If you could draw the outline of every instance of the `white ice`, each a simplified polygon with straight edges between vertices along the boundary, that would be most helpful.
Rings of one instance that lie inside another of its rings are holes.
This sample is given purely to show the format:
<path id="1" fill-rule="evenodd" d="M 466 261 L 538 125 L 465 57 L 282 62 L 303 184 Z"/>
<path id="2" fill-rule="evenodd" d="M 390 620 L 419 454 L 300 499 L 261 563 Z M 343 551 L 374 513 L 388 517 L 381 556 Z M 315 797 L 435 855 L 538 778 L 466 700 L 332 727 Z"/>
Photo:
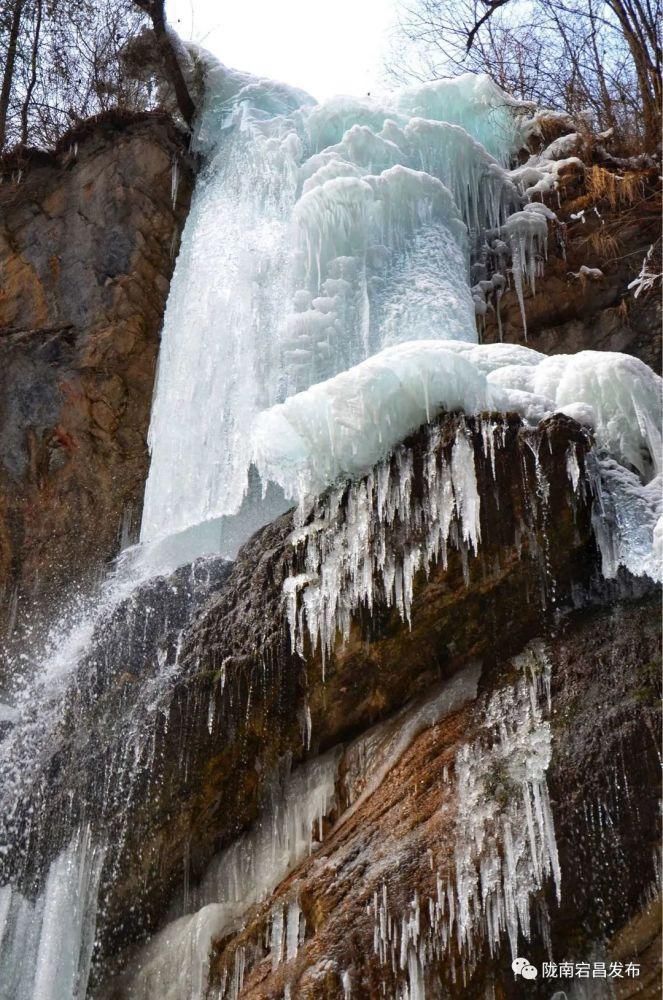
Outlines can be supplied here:
<path id="1" fill-rule="evenodd" d="M 592 429 L 598 454 L 614 461 L 631 480 L 626 493 L 614 476 L 603 476 L 603 489 L 609 491 L 618 510 L 613 525 L 620 538 L 618 562 L 637 574 L 660 578 L 661 569 L 653 551 L 654 529 L 660 515 L 661 437 L 661 380 L 642 361 L 628 355 L 590 351 L 549 357 L 517 345 L 472 345 L 460 342 L 417 341 L 388 348 L 354 368 L 294 396 L 260 415 L 254 425 L 253 459 L 264 478 L 275 481 L 304 511 L 326 487 L 364 475 L 412 432 L 442 410 L 478 414 L 491 410 L 517 412 L 533 426 L 556 412 L 566 413 Z"/>
<path id="2" fill-rule="evenodd" d="M 469 251 L 486 229 L 499 229 L 524 201 L 504 167 L 521 140 L 513 102 L 486 77 L 465 76 L 401 91 L 385 102 L 345 97 L 317 105 L 301 91 L 226 69 L 201 52 L 195 55 L 206 73 L 206 94 L 195 141 L 207 164 L 198 180 L 171 287 L 164 325 L 150 432 L 152 458 L 145 499 L 141 539 L 148 544 L 188 530 L 184 546 L 200 544 L 190 533 L 204 531 L 229 555 L 267 516 L 257 507 L 241 523 L 240 535 L 227 520 L 238 517 L 247 488 L 251 451 L 250 427 L 261 412 L 368 359 L 385 347 L 417 339 L 444 338 L 476 342 L 475 305 L 469 286 Z M 221 523 L 220 531 L 195 527 L 212 521 Z M 518 266 L 531 271 L 529 256 Z"/>
<path id="3" fill-rule="evenodd" d="M 93 948 L 98 904 L 97 896 L 104 850 L 93 844 L 89 829 L 80 829 L 69 844 L 52 862 L 40 894 L 33 900 L 11 884 L 0 888 L 0 996 L 20 1000 L 85 1000 Z"/>

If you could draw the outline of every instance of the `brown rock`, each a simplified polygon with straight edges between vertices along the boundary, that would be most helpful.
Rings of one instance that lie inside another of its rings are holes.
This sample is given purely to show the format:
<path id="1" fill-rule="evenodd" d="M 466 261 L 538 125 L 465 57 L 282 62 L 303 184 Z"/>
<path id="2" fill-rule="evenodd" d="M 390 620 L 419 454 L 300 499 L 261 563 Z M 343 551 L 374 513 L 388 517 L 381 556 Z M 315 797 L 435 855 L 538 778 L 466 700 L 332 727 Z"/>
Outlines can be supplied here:
<path id="1" fill-rule="evenodd" d="M 5 630 L 9 605 L 13 606 L 13 639 L 18 642 L 28 616 L 34 629 L 40 617 L 52 618 L 66 589 L 86 587 L 99 576 L 100 568 L 116 554 L 123 526 L 136 535 L 148 458 L 145 442 L 160 327 L 174 259 L 171 250 L 188 210 L 193 174 L 183 138 L 165 116 L 150 115 L 114 124 L 94 123 L 80 138 L 74 159 L 65 151 L 27 165 L 19 184 L 4 181 L 0 190 L 0 591 L 4 596 L 0 630 Z M 171 203 L 171 169 L 177 160 L 180 178 L 176 206 Z"/>
<path id="2" fill-rule="evenodd" d="M 583 350 L 607 350 L 632 354 L 644 361 L 657 372 L 661 372 L 661 319 L 660 287 L 636 299 L 627 286 L 638 274 L 647 251 L 660 235 L 660 184 L 650 171 L 643 171 L 637 184 L 632 183 L 633 199 L 612 204 L 609 199 L 592 192 L 590 168 L 585 175 L 590 180 L 577 183 L 562 193 L 561 207 L 552 199 L 550 206 L 565 225 L 565 232 L 550 232 L 548 258 L 536 283 L 536 294 L 525 293 L 527 332 L 526 339 L 515 291 L 509 289 L 501 299 L 502 339 L 507 342 L 521 343 L 547 354 L 574 353 Z M 500 339 L 495 313 L 489 309 L 481 336 L 485 342 L 494 342 Z M 596 281 L 576 277 L 582 265 L 602 270 L 604 277 Z M 584 209 L 585 221 L 570 218 Z"/>

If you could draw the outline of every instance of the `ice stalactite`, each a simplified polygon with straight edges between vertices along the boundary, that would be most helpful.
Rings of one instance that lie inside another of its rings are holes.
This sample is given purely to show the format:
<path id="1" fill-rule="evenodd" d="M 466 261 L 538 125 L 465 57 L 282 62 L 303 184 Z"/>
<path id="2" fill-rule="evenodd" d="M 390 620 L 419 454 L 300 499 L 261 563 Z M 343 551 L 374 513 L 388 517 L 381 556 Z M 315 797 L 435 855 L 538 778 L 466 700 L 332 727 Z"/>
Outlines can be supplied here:
<path id="1" fill-rule="evenodd" d="M 191 889 L 183 903 L 172 908 L 168 922 L 129 962 L 117 985 L 135 1000 L 179 1000 L 183 997 L 200 1000 L 206 995 L 212 942 L 239 928 L 249 909 L 264 900 L 293 867 L 311 854 L 322 839 L 324 821 L 337 803 L 335 789 L 340 749 L 306 763 L 283 781 L 274 780 L 260 816 L 250 831 L 240 836 L 212 861 L 199 884 Z M 295 957 L 303 929 L 303 918 L 297 899 L 293 897 L 286 907 L 278 905 L 272 914 L 270 950 L 274 966 Z M 236 998 L 243 978 L 245 958 L 241 948 L 236 954 L 233 972 L 222 986 L 220 996 Z"/>
<path id="2" fill-rule="evenodd" d="M 513 662 L 521 676 L 515 683 L 497 690 L 483 707 L 481 729 L 472 742 L 461 745 L 456 758 L 453 779 L 457 804 L 456 810 L 455 851 L 450 868 L 437 874 L 437 892 L 430 898 L 420 899 L 417 893 L 402 913 L 390 902 L 386 882 L 375 896 L 372 909 L 374 925 L 374 950 L 381 964 L 391 968 L 399 985 L 399 997 L 421 1000 L 434 995 L 427 987 L 427 968 L 443 959 L 452 979 L 467 982 L 484 950 L 495 956 L 506 938 L 514 958 L 535 929 L 546 938 L 548 916 L 542 902 L 544 887 L 553 884 L 558 901 L 561 895 L 561 876 L 546 776 L 552 753 L 550 725 L 548 721 L 550 665 L 543 645 L 533 644 Z M 391 882 L 396 892 L 398 878 Z"/>
<path id="3" fill-rule="evenodd" d="M 442 410 L 518 412 L 532 428 L 557 412 L 569 415 L 591 430 L 601 473 L 593 476 L 596 531 L 604 556 L 604 574 L 613 577 L 621 564 L 637 575 L 661 576 L 660 430 L 661 380 L 639 360 L 624 355 L 590 352 L 549 357 L 516 345 L 473 345 L 460 342 L 419 341 L 390 348 L 348 371 L 295 396 L 262 414 L 256 423 L 253 457 L 260 471 L 299 504 L 300 530 L 292 539 L 306 551 L 299 573 L 285 581 L 284 592 L 293 641 L 301 654 L 305 634 L 326 653 L 333 644 L 337 628 L 347 639 L 352 614 L 362 605 L 371 611 L 375 588 L 408 619 L 413 576 L 440 556 L 444 560 L 448 543 L 474 554 L 480 545 L 479 508 L 473 453 L 461 433 L 444 468 L 426 468 L 424 499 L 412 498 L 410 454 L 398 442 Z M 485 442 L 494 462 L 495 437 L 489 432 Z M 396 522 L 403 527 L 403 540 L 396 539 L 390 530 Z M 437 447 L 429 430 L 429 455 Z"/>
<path id="4" fill-rule="evenodd" d="M 485 936 L 491 952 L 496 950 L 503 932 L 507 935 L 513 957 L 517 956 L 519 934 L 528 941 L 531 930 L 531 897 L 552 877 L 559 900 L 561 891 L 559 863 L 545 774 L 551 759 L 551 730 L 527 684 L 523 684 L 496 693 L 485 711 L 486 732 L 497 736 L 493 743 L 480 740 L 470 746 L 463 747 L 456 762 L 459 795 L 455 868 L 455 889 L 457 898 L 456 933 L 459 946 L 471 956 L 475 940 Z"/>
<path id="5" fill-rule="evenodd" d="M 333 489 L 316 504 L 309 521 L 293 534 L 293 543 L 304 550 L 302 572 L 285 580 L 284 591 L 293 647 L 303 656 L 306 636 L 314 650 L 320 647 L 324 658 L 333 647 L 338 631 L 347 640 L 353 615 L 361 605 L 370 612 L 378 597 L 388 605 L 397 607 L 403 619 L 409 622 L 415 574 L 422 569 L 426 572 L 437 560 L 446 565 L 448 545 L 463 551 L 465 558 L 478 550 L 480 539 L 480 502 L 474 460 L 474 450 L 464 423 L 461 419 L 448 458 L 443 454 L 439 427 L 431 426 L 427 433 L 423 498 L 413 492 L 414 456 L 411 448 L 401 444 L 390 458 L 379 463 L 365 479 Z M 487 425 L 485 441 L 488 450 L 500 447 L 497 425 Z"/>
<path id="6" fill-rule="evenodd" d="M 554 213 L 544 205 L 539 203 L 525 204 L 522 211 L 514 211 L 499 228 L 485 233 L 489 248 L 499 261 L 500 255 L 510 257 L 511 261 L 511 273 L 519 304 L 525 339 L 527 334 L 524 294 L 526 287 L 534 294 L 536 290 L 536 278 L 542 275 L 544 262 L 547 255 L 548 229 L 548 222 L 555 219 Z M 490 289 L 483 281 L 473 288 L 475 296 L 483 292 L 485 302 L 485 295 L 496 289 L 501 293 L 504 280 L 503 275 L 498 271 L 492 276 Z"/>

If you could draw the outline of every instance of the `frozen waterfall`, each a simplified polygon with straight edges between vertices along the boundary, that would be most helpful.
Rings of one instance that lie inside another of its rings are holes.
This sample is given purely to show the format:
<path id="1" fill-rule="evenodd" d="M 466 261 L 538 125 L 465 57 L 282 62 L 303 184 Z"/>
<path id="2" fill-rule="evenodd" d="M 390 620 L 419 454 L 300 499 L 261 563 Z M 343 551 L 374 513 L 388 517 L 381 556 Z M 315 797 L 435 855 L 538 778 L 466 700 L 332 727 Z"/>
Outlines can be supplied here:
<path id="1" fill-rule="evenodd" d="M 258 414 L 293 395 L 355 366 L 386 347 L 424 338 L 476 342 L 475 307 L 469 285 L 469 255 L 484 229 L 497 227 L 522 203 L 504 165 L 514 148 L 517 129 L 504 95 L 487 78 L 470 76 L 399 93 L 389 103 L 340 97 L 318 106 L 305 94 L 272 81 L 261 81 L 207 62 L 207 96 L 195 140 L 206 157 L 206 168 L 198 181 L 167 306 L 150 434 L 152 462 L 145 498 L 141 540 L 149 543 L 206 523 L 186 546 L 213 543 L 229 554 L 254 529 L 288 504 L 273 489 L 265 506 L 246 501 L 254 445 L 251 431 Z"/>
<path id="2" fill-rule="evenodd" d="M 319 105 L 299 90 L 226 69 L 198 52 L 206 71 L 206 93 L 194 140 L 204 162 L 185 229 L 165 317 L 150 431 L 151 465 L 146 489 L 140 546 L 109 580 L 96 606 L 63 631 L 10 706 L 0 705 L 0 858 L 10 875 L 0 877 L 0 993 L 16 1000 L 84 1000 L 93 952 L 98 901 L 116 844 L 96 842 L 85 814 L 86 796 L 100 795 L 102 821 L 121 814 L 123 836 L 132 820 L 128 803 L 153 778 L 157 739 L 180 669 L 180 641 L 188 621 L 228 570 L 212 560 L 181 569 L 182 578 L 156 579 L 156 572 L 183 566 L 199 555 L 233 556 L 254 530 L 295 504 L 308 515 L 319 493 L 334 514 L 347 483 L 375 469 L 368 487 L 354 484 L 347 499 L 354 536 L 301 529 L 310 576 L 322 579 L 322 597 L 309 598 L 306 628 L 327 650 L 360 602 L 370 602 L 375 566 L 383 573 L 386 589 L 407 618 L 414 572 L 444 554 L 454 515 L 471 550 L 480 549 L 479 497 L 471 449 L 459 432 L 449 466 L 428 468 L 425 546 L 399 565 L 372 552 L 359 531 L 376 508 L 384 521 L 407 509 L 407 467 L 392 477 L 382 461 L 405 437 L 443 409 L 475 413 L 515 411 L 532 425 L 561 410 L 589 428 L 595 440 L 596 533 L 607 578 L 623 567 L 654 578 L 660 576 L 660 379 L 635 358 L 590 352 L 548 358 L 523 346 L 478 344 L 476 320 L 491 294 L 513 280 L 519 299 L 544 262 L 549 209 L 529 203 L 527 191 L 553 176 L 549 162 L 508 169 L 522 137 L 516 108 L 486 77 L 467 76 L 401 91 L 382 101 L 338 98 Z M 89 760 L 59 806 L 57 831 L 45 830 L 54 790 L 45 764 L 60 747 L 77 749 L 79 722 L 106 684 L 133 684 L 133 674 L 112 675 L 135 662 L 139 678 L 126 715 L 110 713 L 95 787 Z M 519 831 L 531 801 L 547 805 L 544 777 L 549 747 L 536 743 L 545 726 L 536 711 L 524 716 L 533 747 L 523 793 L 506 818 Z M 485 835 L 473 819 L 471 797 L 484 781 L 479 743 L 466 758 L 468 852 L 458 863 L 458 879 L 476 884 L 480 853 L 469 849 Z M 496 883 L 489 898 L 495 935 L 514 927 L 514 905 L 529 919 L 527 886 Z M 536 832 L 538 880 L 557 870 L 550 827 L 544 812 Z M 302 579 L 286 579 L 284 597 L 295 646 L 302 646 L 304 619 L 296 610 Z M 206 933 L 229 919 L 227 908 L 187 922 L 183 948 Z M 471 264 L 491 239 L 496 265 L 473 287 Z M 278 874 L 301 856 L 284 836 Z M 504 709 L 520 719 L 527 698 L 518 688 Z M 333 782 L 326 773 L 315 788 L 326 809 Z M 567 455 L 567 471 L 574 491 L 580 479 L 576 455 Z M 269 868 L 261 841 L 250 856 L 257 871 Z M 472 919 L 461 911 L 459 933 L 471 935 Z M 488 423 L 484 445 L 495 454 L 494 427 Z M 349 600 L 339 600 L 338 588 L 348 585 Z"/>
<path id="3" fill-rule="evenodd" d="M 560 409 L 593 429 L 600 454 L 596 482 L 610 529 L 597 532 L 608 577 L 620 567 L 660 577 L 660 414 L 661 382 L 643 363 L 621 355 L 593 354 L 549 358 L 515 345 L 477 346 L 476 314 L 486 310 L 486 294 L 502 290 L 509 272 L 522 307 L 524 283 L 533 287 L 545 253 L 549 208 L 527 199 L 536 183 L 550 180 L 555 162 L 546 152 L 511 171 L 508 165 L 528 127 L 513 104 L 487 77 L 468 75 L 400 91 L 384 101 L 337 98 L 320 105 L 299 90 L 231 71 L 198 52 L 206 67 L 206 95 L 195 140 L 207 163 L 196 187 L 166 312 L 150 432 L 151 461 L 142 524 L 143 559 L 155 566 L 175 565 L 212 550 L 231 557 L 254 530 L 296 502 L 309 503 L 330 484 L 365 473 L 407 435 L 441 409 L 516 411 L 533 425 Z M 497 265 L 489 277 L 471 286 L 469 261 L 487 249 L 499 259 L 505 252 L 513 265 L 505 276 Z"/>

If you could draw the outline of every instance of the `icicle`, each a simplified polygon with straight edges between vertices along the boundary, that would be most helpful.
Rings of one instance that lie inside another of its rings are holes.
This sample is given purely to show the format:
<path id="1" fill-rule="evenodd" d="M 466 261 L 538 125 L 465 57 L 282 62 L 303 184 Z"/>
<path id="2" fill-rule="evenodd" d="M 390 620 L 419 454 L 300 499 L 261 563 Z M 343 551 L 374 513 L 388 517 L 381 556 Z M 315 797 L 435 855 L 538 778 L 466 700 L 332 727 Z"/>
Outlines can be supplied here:
<path id="1" fill-rule="evenodd" d="M 293 648 L 303 656 L 305 629 L 313 649 L 321 648 L 324 663 L 339 633 L 347 641 L 353 614 L 361 605 L 371 609 L 380 595 L 389 606 L 396 606 L 405 621 L 410 622 L 414 577 L 422 567 L 427 573 L 438 558 L 445 562 L 448 544 L 456 546 L 466 558 L 468 545 L 476 555 L 481 538 L 480 507 L 473 446 L 464 422 L 459 425 L 448 464 L 439 452 L 439 431 L 434 426 L 429 430 L 425 464 L 425 494 L 419 501 L 412 492 L 413 456 L 409 448 L 397 448 L 392 458 L 380 463 L 367 479 L 332 492 L 318 503 L 310 525 L 293 533 L 293 542 L 304 550 L 304 572 L 285 579 L 284 599 Z M 495 438 L 494 425 L 481 434 L 494 466 Z M 397 522 L 401 529 L 397 535 L 393 529 Z M 461 536 L 453 534 L 456 523 Z"/>

